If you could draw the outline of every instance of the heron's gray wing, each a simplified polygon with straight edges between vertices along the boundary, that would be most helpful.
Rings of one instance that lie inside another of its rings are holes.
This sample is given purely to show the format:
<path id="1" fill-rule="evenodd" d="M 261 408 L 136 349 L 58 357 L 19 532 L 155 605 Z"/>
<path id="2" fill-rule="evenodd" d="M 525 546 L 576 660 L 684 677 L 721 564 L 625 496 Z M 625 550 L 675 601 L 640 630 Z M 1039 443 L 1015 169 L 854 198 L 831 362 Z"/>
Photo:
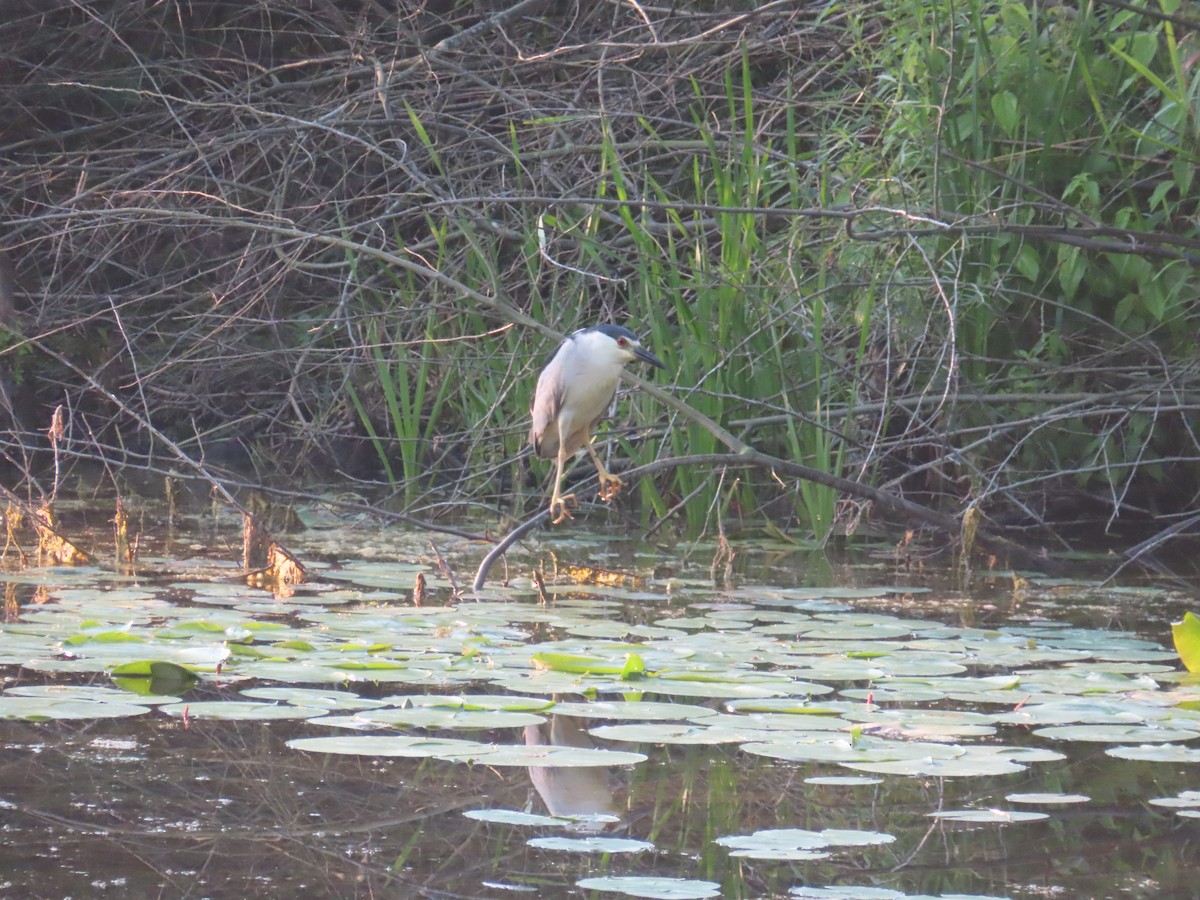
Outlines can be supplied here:
<path id="1" fill-rule="evenodd" d="M 555 424 L 562 407 L 564 391 L 562 386 L 548 367 L 539 379 L 536 391 L 531 404 L 531 427 L 528 440 L 539 458 L 552 458 L 558 453 L 559 434 Z"/>

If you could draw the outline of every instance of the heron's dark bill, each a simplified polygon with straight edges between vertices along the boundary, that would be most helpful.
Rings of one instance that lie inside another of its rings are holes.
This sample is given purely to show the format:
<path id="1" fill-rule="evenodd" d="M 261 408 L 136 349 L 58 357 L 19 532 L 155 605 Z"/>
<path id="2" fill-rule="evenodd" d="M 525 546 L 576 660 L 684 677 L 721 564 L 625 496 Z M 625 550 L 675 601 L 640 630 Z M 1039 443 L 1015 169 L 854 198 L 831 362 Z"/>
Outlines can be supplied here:
<path id="1" fill-rule="evenodd" d="M 662 369 L 666 368 L 665 364 L 653 353 L 649 350 L 643 347 L 638 347 L 633 351 L 635 357 L 656 367 Z"/>

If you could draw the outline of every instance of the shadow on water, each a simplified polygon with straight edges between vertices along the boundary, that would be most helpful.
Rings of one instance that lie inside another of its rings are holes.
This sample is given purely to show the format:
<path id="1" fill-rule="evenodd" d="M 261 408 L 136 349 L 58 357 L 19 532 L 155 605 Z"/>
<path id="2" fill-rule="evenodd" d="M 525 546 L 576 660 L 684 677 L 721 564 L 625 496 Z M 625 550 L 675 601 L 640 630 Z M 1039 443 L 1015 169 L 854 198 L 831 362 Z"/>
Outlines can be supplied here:
<path id="1" fill-rule="evenodd" d="M 1188 597 L 1136 586 L 1108 589 L 1073 582 L 980 578 L 970 590 L 954 589 L 937 576 L 857 561 L 816 563 L 793 553 L 742 548 L 737 567 L 722 574 L 637 544 L 589 542 L 574 538 L 528 549 L 522 563 L 577 560 L 627 574 L 603 586 L 550 578 L 550 605 L 523 579 L 477 602 L 414 608 L 408 598 L 418 570 L 427 571 L 434 599 L 449 590 L 434 568 L 355 559 L 311 570 L 312 582 L 284 601 L 239 584 L 210 562 L 148 556 L 137 578 L 85 569 L 10 570 L 8 618 L 0 635 L 3 840 L 0 879 L 6 896 L 237 897 L 604 897 L 1192 896 L 1194 892 L 1200 688 L 1178 671 L 1165 625 L 1188 605 Z M 202 680 L 178 699 L 119 692 L 105 670 L 136 658 L 195 666 Z M 419 559 L 421 538 L 395 534 L 375 559 Z M 302 554 L 351 557 L 334 535 L 313 533 Z M 481 550 L 465 542 L 442 551 L 466 572 Z"/>

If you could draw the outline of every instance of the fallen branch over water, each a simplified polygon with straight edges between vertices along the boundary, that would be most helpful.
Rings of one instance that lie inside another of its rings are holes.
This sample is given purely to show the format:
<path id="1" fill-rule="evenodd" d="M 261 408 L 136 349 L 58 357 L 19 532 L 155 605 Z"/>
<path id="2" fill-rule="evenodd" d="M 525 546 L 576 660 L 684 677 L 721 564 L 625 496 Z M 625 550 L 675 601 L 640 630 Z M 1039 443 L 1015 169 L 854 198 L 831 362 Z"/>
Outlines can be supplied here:
<path id="1" fill-rule="evenodd" d="M 665 458 L 621 472 L 622 479 L 626 481 L 679 467 L 764 468 L 774 472 L 815 482 L 872 502 L 878 508 L 888 514 L 934 527 L 956 540 L 960 537 L 963 526 L 961 517 L 937 511 L 873 487 L 788 460 L 762 453 L 742 443 L 746 449 L 738 453 L 697 455 Z M 1049 572 L 1058 571 L 1059 562 L 1001 536 L 989 533 L 981 525 L 974 536 L 975 545 L 1007 559 L 1013 565 Z M 548 517 L 549 509 L 545 508 L 506 535 L 483 559 L 477 571 L 472 587 L 477 593 L 484 587 L 491 567 L 512 545 Z M 581 488 L 589 486 L 595 478 L 582 483 Z"/>

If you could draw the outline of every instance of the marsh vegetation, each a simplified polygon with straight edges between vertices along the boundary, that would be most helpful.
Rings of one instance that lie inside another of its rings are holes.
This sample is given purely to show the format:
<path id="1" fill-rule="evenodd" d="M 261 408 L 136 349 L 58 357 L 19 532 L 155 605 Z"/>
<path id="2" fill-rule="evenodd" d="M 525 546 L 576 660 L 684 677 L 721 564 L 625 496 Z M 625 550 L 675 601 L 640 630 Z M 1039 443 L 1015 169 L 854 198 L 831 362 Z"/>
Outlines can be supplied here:
<path id="1" fill-rule="evenodd" d="M 388 11 L 373 2 L 11 3 L 1 25 L 4 90 L 3 354 L 8 486 L 45 494 L 46 429 L 56 405 L 67 411 L 60 454 L 102 461 L 113 473 L 199 472 L 235 492 L 240 481 L 299 491 L 316 482 L 388 488 L 382 507 L 431 520 L 489 511 L 520 517 L 539 503 L 546 473 L 520 454 L 534 373 L 561 333 L 598 321 L 630 322 L 670 366 L 659 396 L 636 395 L 603 438 L 614 459 L 710 458 L 743 447 L 860 485 L 859 495 L 763 464 L 738 470 L 716 461 L 664 467 L 639 482 L 633 508 L 644 524 L 690 534 L 767 528 L 817 542 L 876 523 L 895 533 L 922 520 L 885 502 L 899 497 L 933 512 L 938 541 L 1001 532 L 1051 556 L 1102 537 L 1140 558 L 1195 535 L 1197 371 L 1195 24 L 1187 9 L 971 3 L 684 5 L 423 2 Z"/>

